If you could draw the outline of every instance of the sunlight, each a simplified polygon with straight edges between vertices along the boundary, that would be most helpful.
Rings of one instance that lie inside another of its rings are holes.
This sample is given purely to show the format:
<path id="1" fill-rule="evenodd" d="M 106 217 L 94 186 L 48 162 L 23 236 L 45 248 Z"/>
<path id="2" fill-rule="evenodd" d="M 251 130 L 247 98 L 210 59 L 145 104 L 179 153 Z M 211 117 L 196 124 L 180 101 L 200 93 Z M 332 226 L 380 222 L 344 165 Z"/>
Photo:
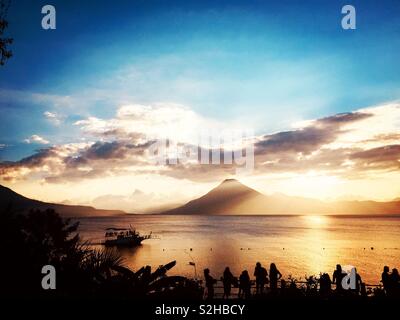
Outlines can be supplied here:
<path id="1" fill-rule="evenodd" d="M 325 216 L 315 215 L 312 215 L 308 216 L 304 216 L 303 218 L 312 226 L 319 226 L 326 225 L 328 221 L 328 218 Z"/>

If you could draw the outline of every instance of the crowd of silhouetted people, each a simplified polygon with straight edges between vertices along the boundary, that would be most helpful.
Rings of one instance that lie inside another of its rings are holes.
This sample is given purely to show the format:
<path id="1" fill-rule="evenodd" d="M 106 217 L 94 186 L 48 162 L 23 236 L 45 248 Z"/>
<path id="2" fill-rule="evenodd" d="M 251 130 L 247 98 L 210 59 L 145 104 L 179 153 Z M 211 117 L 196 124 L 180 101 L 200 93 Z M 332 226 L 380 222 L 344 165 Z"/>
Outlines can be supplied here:
<path id="1" fill-rule="evenodd" d="M 283 291 L 287 286 L 287 282 L 283 278 L 275 263 L 271 263 L 269 271 L 258 262 L 255 266 L 252 280 L 247 270 L 242 271 L 239 277 L 235 277 L 231 272 L 229 267 L 226 267 L 220 279 L 223 285 L 223 299 L 227 299 L 231 297 L 232 293 L 232 287 L 238 288 L 238 293 L 237 297 L 247 299 L 254 295 L 257 296 L 265 294 L 276 295 Z M 343 270 L 341 265 L 337 264 L 331 278 L 328 273 L 321 274 L 318 280 L 314 277 L 306 278 L 306 290 L 313 290 L 318 293 L 320 297 L 328 297 L 332 295 L 341 296 L 366 296 L 368 295 L 365 283 L 354 267 L 349 270 Z M 388 266 L 385 266 L 381 277 L 381 294 L 388 297 L 400 297 L 400 278 L 398 270 L 394 268 L 391 273 Z M 204 270 L 205 287 L 204 298 L 209 300 L 214 298 L 217 279 L 211 276 L 209 268 Z M 295 281 L 292 281 L 288 288 L 297 289 Z M 255 289 L 252 294 L 252 286 L 255 285 Z M 280 279 L 280 286 L 278 289 L 278 282 Z M 331 286 L 334 286 L 334 291 Z"/>
<path id="2" fill-rule="evenodd" d="M 223 298 L 229 298 L 231 295 L 231 291 L 232 287 L 236 287 L 239 289 L 238 296 L 240 298 L 249 298 L 251 294 L 252 281 L 247 270 L 242 271 L 242 272 L 238 278 L 233 275 L 229 267 L 226 267 L 220 280 L 222 281 L 223 287 Z M 254 270 L 254 274 L 256 287 L 256 294 L 263 294 L 266 285 L 269 284 L 269 290 L 274 293 L 278 288 L 278 281 L 282 276 L 274 263 L 271 263 L 270 268 L 268 273 L 267 269 L 262 266 L 260 262 L 257 262 Z M 204 269 L 205 287 L 205 299 L 212 299 L 214 296 L 214 286 L 218 281 L 210 275 L 210 269 Z"/>

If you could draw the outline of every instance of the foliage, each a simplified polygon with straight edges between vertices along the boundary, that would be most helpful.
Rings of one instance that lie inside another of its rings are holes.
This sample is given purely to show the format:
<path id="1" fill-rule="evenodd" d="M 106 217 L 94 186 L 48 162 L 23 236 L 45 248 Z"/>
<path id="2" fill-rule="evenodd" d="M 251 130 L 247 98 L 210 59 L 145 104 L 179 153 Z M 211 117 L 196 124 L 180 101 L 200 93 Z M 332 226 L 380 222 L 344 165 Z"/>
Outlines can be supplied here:
<path id="1" fill-rule="evenodd" d="M 3 257 L 0 272 L 8 275 L 2 285 L 7 291 L 9 295 L 44 296 L 88 297 L 105 295 L 115 297 L 134 298 L 173 296 L 192 298 L 199 296 L 201 291 L 197 283 L 182 277 L 170 277 L 166 275 L 168 269 L 174 266 L 175 262 L 168 263 L 169 267 L 161 266 L 152 272 L 150 266 L 146 266 L 135 272 L 124 266 L 124 262 L 118 251 L 114 249 L 97 250 L 92 248 L 89 243 L 82 243 L 77 232 L 80 223 L 62 219 L 54 210 L 39 211 L 35 209 L 26 215 L 19 215 L 9 210 L 0 213 L 0 223 L 4 230 L 0 234 L 0 247 Z M 41 285 L 41 268 L 47 264 L 55 266 L 57 290 L 42 290 Z"/>

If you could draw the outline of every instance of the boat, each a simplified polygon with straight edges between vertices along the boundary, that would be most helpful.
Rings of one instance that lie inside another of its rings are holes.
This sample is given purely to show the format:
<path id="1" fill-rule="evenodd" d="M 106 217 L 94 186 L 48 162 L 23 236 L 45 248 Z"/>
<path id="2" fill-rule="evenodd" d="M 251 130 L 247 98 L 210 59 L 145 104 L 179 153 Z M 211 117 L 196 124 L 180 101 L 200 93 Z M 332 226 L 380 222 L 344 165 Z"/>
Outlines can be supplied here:
<path id="1" fill-rule="evenodd" d="M 105 235 L 105 240 L 102 244 L 106 246 L 134 247 L 141 245 L 142 241 L 152 238 L 152 233 L 145 235 L 141 234 L 131 227 L 129 228 L 107 228 Z"/>

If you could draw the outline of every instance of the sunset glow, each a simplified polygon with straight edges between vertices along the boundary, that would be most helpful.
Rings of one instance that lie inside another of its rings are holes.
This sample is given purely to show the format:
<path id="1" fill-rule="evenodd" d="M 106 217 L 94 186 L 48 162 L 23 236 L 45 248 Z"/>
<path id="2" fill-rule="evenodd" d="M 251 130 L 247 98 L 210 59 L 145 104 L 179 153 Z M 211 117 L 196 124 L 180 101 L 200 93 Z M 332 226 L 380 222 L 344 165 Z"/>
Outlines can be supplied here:
<path id="1" fill-rule="evenodd" d="M 115 59 L 110 59 L 111 51 L 87 28 L 80 29 L 65 20 L 73 5 L 60 6 L 61 13 L 59 24 L 66 26 L 56 31 L 58 39 L 68 39 L 68 43 L 81 49 L 51 61 L 36 58 L 40 66 L 29 66 L 29 55 L 18 46 L 23 42 L 33 46 L 45 35 L 25 27 L 33 22 L 17 14 L 10 16 L 10 33 L 22 41 L 16 41 L 17 59 L 11 59 L 2 69 L 0 85 L 0 109 L 2 120 L 0 143 L 0 183 L 26 196 L 44 201 L 76 203 L 143 213 L 153 206 L 169 206 L 183 203 L 203 194 L 225 179 L 234 177 L 265 194 L 280 193 L 323 200 L 356 199 L 391 200 L 400 196 L 399 156 L 400 108 L 398 57 L 398 44 L 383 37 L 375 32 L 373 19 L 362 31 L 344 32 L 331 22 L 337 18 L 336 8 L 321 10 L 321 19 L 331 21 L 323 32 L 307 19 L 311 9 L 297 8 L 305 33 L 298 33 L 298 22 L 281 16 L 288 24 L 286 29 L 276 28 L 271 13 L 284 15 L 278 4 L 258 10 L 239 5 L 214 9 L 223 13 L 218 21 L 213 18 L 213 10 L 204 8 L 200 10 L 181 9 L 177 6 L 151 11 L 138 4 L 135 10 L 112 9 L 122 13 L 127 27 L 122 30 L 116 23 L 105 24 L 95 17 L 110 10 L 105 4 L 98 5 L 96 12 L 82 4 L 94 26 L 100 24 L 113 40 Z M 208 149 L 209 145 L 199 144 L 198 137 L 205 133 L 212 137 L 226 131 L 251 130 L 254 136 L 245 141 L 254 147 L 254 167 L 250 172 L 238 173 L 237 166 L 224 164 L 202 165 L 191 162 L 174 165 L 156 165 L 150 161 L 149 148 L 153 142 L 168 138 L 174 143 Z M 51 51 L 55 56 L 66 51 L 50 41 L 35 50 L 35 55 L 39 56 Z M 33 75 L 28 80 L 15 70 L 22 70 Z M 325 43 L 317 50 L 309 50 L 315 43 Z M 389 31 L 394 20 L 389 19 L 385 26 Z M 209 19 L 215 21 L 213 25 L 200 23 Z M 142 37 L 142 32 L 150 32 L 152 37 Z M 236 22 L 239 16 L 243 21 L 240 28 Z M 385 65 L 379 62 L 384 51 Z M 364 13 L 364 20 L 373 17 Z"/>

